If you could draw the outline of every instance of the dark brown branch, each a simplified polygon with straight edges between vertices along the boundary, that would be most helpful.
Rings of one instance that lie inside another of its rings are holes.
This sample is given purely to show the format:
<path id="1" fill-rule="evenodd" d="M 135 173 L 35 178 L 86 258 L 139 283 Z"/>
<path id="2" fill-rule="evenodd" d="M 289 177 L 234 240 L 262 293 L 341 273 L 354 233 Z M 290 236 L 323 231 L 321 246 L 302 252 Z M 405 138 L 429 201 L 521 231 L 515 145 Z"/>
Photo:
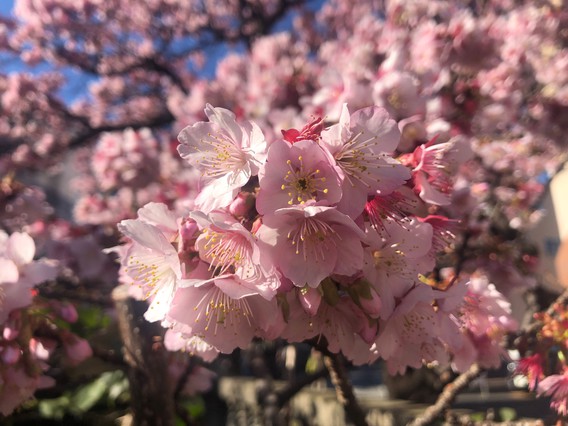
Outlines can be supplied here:
<path id="1" fill-rule="evenodd" d="M 173 426 L 175 405 L 173 399 L 173 391 L 169 383 L 165 347 L 155 339 L 162 339 L 164 329 L 157 323 L 149 323 L 142 317 L 148 305 L 142 301 L 137 301 L 129 297 L 127 288 L 119 286 L 111 294 L 116 307 L 118 323 L 124 346 L 124 358 L 128 366 L 127 373 L 130 386 L 131 400 L 131 406 L 134 426 Z"/>
<path id="2" fill-rule="evenodd" d="M 80 131 L 74 136 L 70 140 L 68 144 L 59 148 L 61 150 L 80 147 L 85 145 L 101 134 L 105 132 L 122 131 L 128 128 L 136 130 L 146 127 L 152 128 L 157 127 L 166 126 L 174 122 L 175 118 L 169 111 L 165 111 L 160 115 L 149 118 L 143 121 L 118 123 L 108 124 L 97 127 L 86 127 L 84 121 L 84 117 L 77 116 L 69 117 L 84 126 L 84 130 Z M 0 155 L 10 154 L 16 150 L 18 146 L 26 142 L 23 140 L 15 140 L 1 139 Z M 64 110 L 59 112 L 65 115 Z"/>
<path id="3" fill-rule="evenodd" d="M 328 370 L 323 368 L 318 371 L 314 373 L 295 380 L 290 381 L 285 387 L 276 392 L 277 399 L 276 403 L 278 407 L 282 408 L 292 398 L 300 391 L 305 387 L 320 379 L 325 378 L 328 374 Z"/>
<path id="4" fill-rule="evenodd" d="M 92 343 L 91 346 L 93 352 L 93 356 L 99 359 L 108 363 L 113 364 L 120 367 L 126 367 L 126 364 L 124 360 L 123 356 L 111 349 L 105 349 L 95 346 Z"/>
<path id="5" fill-rule="evenodd" d="M 137 70 L 142 70 L 153 71 L 165 75 L 181 90 L 186 94 L 190 93 L 177 73 L 172 69 L 166 65 L 160 63 L 159 59 L 154 57 L 142 57 L 135 61 L 103 72 L 100 69 L 98 60 L 90 63 L 85 60 L 80 60 L 71 55 L 63 48 L 60 47 L 55 50 L 58 57 L 64 60 L 66 64 L 82 71 L 96 76 L 103 77 L 118 76 L 125 75 Z"/>
<path id="6" fill-rule="evenodd" d="M 146 127 L 151 127 L 149 128 L 164 126 L 171 124 L 174 120 L 173 115 L 168 110 L 159 116 L 152 118 L 147 121 L 140 122 L 124 123 L 110 124 L 88 129 L 72 138 L 66 148 L 76 148 L 84 145 L 102 133 L 106 132 L 121 131 L 130 128 L 137 130 Z"/>
<path id="7" fill-rule="evenodd" d="M 435 403 L 427 408 L 424 413 L 407 425 L 409 426 L 425 426 L 436 420 L 451 404 L 459 392 L 480 374 L 481 370 L 478 364 L 474 363 L 468 370 L 460 375 L 452 382 L 445 386 L 442 392 Z"/>
<path id="8" fill-rule="evenodd" d="M 344 361 L 341 355 L 332 353 L 328 351 L 323 351 L 324 363 L 329 372 L 331 380 L 335 387 L 338 400 L 343 406 L 349 420 L 356 426 L 368 426 L 365 413 L 360 406 L 354 394 L 352 385 L 348 377 L 347 372 L 343 363 Z"/>

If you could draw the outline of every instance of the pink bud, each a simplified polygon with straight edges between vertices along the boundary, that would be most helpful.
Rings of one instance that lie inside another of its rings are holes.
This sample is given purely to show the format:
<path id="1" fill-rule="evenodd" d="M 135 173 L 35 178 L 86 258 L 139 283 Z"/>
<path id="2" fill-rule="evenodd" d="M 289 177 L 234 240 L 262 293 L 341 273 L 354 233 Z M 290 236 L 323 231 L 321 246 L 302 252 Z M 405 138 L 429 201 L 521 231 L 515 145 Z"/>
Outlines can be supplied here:
<path id="1" fill-rule="evenodd" d="M 364 312 L 372 318 L 378 318 L 380 314 L 381 310 L 382 304 L 381 300 L 379 296 L 373 288 L 370 288 L 371 299 L 369 299 L 362 297 L 359 298 L 359 301 Z"/>
<path id="2" fill-rule="evenodd" d="M 67 322 L 72 323 L 76 322 L 78 318 L 78 314 L 76 309 L 72 304 L 68 303 L 62 303 L 59 308 L 59 314 L 62 319 Z"/>
<path id="3" fill-rule="evenodd" d="M 366 320 L 362 320 L 362 324 L 361 329 L 357 332 L 360 336 L 366 343 L 371 344 L 375 341 L 378 333 L 378 322 L 370 322 Z"/>
<path id="4" fill-rule="evenodd" d="M 86 359 L 91 357 L 93 354 L 92 350 L 87 340 L 78 337 L 74 335 L 69 335 L 64 341 L 64 347 L 67 355 L 72 365 L 75 365 L 80 363 Z"/>
<path id="5" fill-rule="evenodd" d="M 9 325 L 7 324 L 4 329 L 3 332 L 3 338 L 6 340 L 10 341 L 14 340 L 18 337 L 19 333 L 19 329 L 13 328 Z"/>
<path id="6" fill-rule="evenodd" d="M 11 345 L 4 347 L 4 348 L 1 355 L 2 361 L 6 364 L 15 364 L 19 360 L 21 356 L 21 352 L 20 348 L 12 345 Z"/>
<path id="7" fill-rule="evenodd" d="M 315 316 L 318 310 L 322 297 L 318 290 L 310 287 L 305 287 L 301 289 L 300 288 L 298 297 L 302 306 L 307 313 L 311 316 Z"/>
<path id="8" fill-rule="evenodd" d="M 3 336 L 5 340 L 12 341 L 18 337 L 21 325 L 20 319 L 21 315 L 19 311 L 12 311 L 9 317 L 4 326 L 3 332 Z"/>
<path id="9" fill-rule="evenodd" d="M 240 192 L 230 205 L 229 208 L 229 212 L 236 217 L 245 217 L 247 216 L 254 201 L 252 194 L 248 193 Z"/>
<path id="10" fill-rule="evenodd" d="M 194 220 L 190 219 L 186 219 L 182 224 L 180 228 L 180 236 L 181 236 L 183 240 L 188 240 L 192 238 L 198 230 L 198 228 L 197 224 Z"/>
<path id="11" fill-rule="evenodd" d="M 41 360 L 47 360 L 49 357 L 51 352 L 55 346 L 55 342 L 47 339 L 42 339 L 40 340 L 35 338 L 31 338 L 29 342 L 29 350 L 33 353 L 35 357 Z"/>

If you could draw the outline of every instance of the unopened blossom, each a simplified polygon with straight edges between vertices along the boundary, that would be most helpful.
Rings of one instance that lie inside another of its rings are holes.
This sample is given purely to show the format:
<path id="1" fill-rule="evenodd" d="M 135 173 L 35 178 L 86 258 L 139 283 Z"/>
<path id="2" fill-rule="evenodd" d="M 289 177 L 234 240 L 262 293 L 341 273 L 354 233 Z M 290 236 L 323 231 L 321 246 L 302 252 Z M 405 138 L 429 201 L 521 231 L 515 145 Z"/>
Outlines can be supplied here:
<path id="1" fill-rule="evenodd" d="M 203 178 L 203 186 L 195 201 L 197 207 L 207 213 L 215 208 L 228 206 L 243 185 L 247 183 L 251 176 L 256 176 L 266 157 L 266 142 L 262 132 L 256 123 L 250 122 L 240 124 L 236 122 L 236 117 L 232 112 L 222 108 L 216 108 L 208 104 L 204 110 L 210 122 L 199 122 L 182 130 L 179 135 L 180 146 L 178 148 L 180 155 L 191 165 L 201 171 Z"/>
<path id="2" fill-rule="evenodd" d="M 76 365 L 91 357 L 93 353 L 91 346 L 87 340 L 79 337 L 71 333 L 62 333 L 62 340 L 65 351 L 68 359 L 71 365 Z"/>
<path id="3" fill-rule="evenodd" d="M 298 142 L 304 140 L 311 140 L 317 142 L 321 138 L 321 134 L 324 125 L 322 117 L 312 117 L 308 123 L 300 130 L 294 129 L 294 128 L 286 130 L 281 130 L 284 140 L 293 144 L 293 143 Z"/>
<path id="4" fill-rule="evenodd" d="M 332 126 L 322 132 L 322 142 L 336 162 L 336 167 L 342 180 L 342 189 L 343 195 L 337 209 L 356 219 L 363 210 L 368 196 L 377 194 L 386 195 L 405 183 L 410 177 L 409 171 L 388 154 L 395 150 L 399 142 L 400 134 L 396 122 L 392 120 L 384 109 L 377 107 L 370 107 L 362 109 L 350 114 L 346 104 L 344 103 L 338 124 Z"/>

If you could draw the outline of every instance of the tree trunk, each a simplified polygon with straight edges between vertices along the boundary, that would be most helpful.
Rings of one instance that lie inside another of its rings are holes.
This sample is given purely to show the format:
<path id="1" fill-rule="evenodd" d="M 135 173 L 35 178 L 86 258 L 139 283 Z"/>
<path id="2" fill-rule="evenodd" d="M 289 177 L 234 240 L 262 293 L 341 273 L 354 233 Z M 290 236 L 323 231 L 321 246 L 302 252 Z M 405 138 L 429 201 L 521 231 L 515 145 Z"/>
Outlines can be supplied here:
<path id="1" fill-rule="evenodd" d="M 135 300 L 128 295 L 128 286 L 118 286 L 113 292 L 112 296 L 116 309 L 119 328 L 123 343 L 123 355 L 128 368 L 127 374 L 130 386 L 131 402 L 130 402 L 133 419 L 133 426 L 174 426 L 174 412 L 173 389 L 170 383 L 167 366 L 166 351 L 162 344 L 164 331 L 159 323 L 150 323 L 144 319 L 143 315 L 148 306 L 146 302 Z"/>

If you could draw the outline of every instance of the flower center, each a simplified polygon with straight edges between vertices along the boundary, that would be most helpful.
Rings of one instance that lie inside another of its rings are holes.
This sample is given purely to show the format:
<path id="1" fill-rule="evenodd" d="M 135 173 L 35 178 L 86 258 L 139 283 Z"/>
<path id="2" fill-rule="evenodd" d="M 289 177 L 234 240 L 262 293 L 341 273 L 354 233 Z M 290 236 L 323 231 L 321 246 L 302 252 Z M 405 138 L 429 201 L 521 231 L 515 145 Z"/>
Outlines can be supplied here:
<path id="1" fill-rule="evenodd" d="M 203 175 L 207 177 L 214 178 L 225 175 L 230 172 L 237 173 L 246 163 L 246 159 L 243 152 L 235 145 L 233 141 L 221 132 L 214 134 L 209 133 L 207 138 L 201 140 L 201 143 L 209 148 L 203 149 L 194 146 L 195 150 L 203 156 L 196 162 L 198 167 L 203 171 Z"/>
<path id="2" fill-rule="evenodd" d="M 216 335 L 219 327 L 237 327 L 243 318 L 244 318 L 250 327 L 253 314 L 248 302 L 247 298 L 237 299 L 233 299 L 228 296 L 219 289 L 215 288 L 212 293 L 208 292 L 203 298 L 199 300 L 193 309 L 199 312 L 195 319 L 195 323 L 199 323 L 203 319 L 206 323 L 204 331 L 212 331 Z M 207 336 L 201 335 L 197 337 L 205 338 Z M 210 329 L 213 325 L 213 330 Z"/>
<path id="3" fill-rule="evenodd" d="M 152 259 L 147 259 L 143 256 L 130 256 L 127 265 L 124 269 L 124 272 L 128 274 L 141 289 L 143 285 L 148 292 L 143 297 L 148 298 L 157 293 L 165 282 L 169 282 L 175 274 L 171 267 L 165 263 L 161 264 L 155 262 L 155 257 Z"/>
<path id="4" fill-rule="evenodd" d="M 230 232 L 225 232 L 221 233 L 210 229 L 205 229 L 203 236 L 205 243 L 200 251 L 202 255 L 210 264 L 209 270 L 214 270 L 214 273 L 221 275 L 227 272 L 234 273 L 239 268 L 250 262 L 250 258 L 249 253 L 251 248 L 249 242 L 241 235 Z"/>
<path id="5" fill-rule="evenodd" d="M 367 181 L 375 181 L 379 183 L 380 179 L 375 170 L 380 164 L 379 160 L 387 156 L 383 153 L 375 153 L 373 147 L 378 143 L 376 134 L 369 137 L 364 136 L 364 132 L 361 131 L 349 139 L 335 156 L 339 166 L 344 172 L 349 183 L 353 186 L 355 186 L 354 180 L 360 181 L 365 187 L 370 188 L 371 186 Z M 392 165 L 387 166 L 392 168 Z"/>
<path id="6" fill-rule="evenodd" d="M 328 224 L 315 218 L 306 218 L 299 226 L 288 233 L 287 238 L 296 249 L 296 254 L 302 254 L 305 260 L 312 259 L 316 262 L 325 260 L 325 254 L 332 246 L 337 247 L 337 241 L 342 239 L 333 228 Z"/>
<path id="7" fill-rule="evenodd" d="M 285 183 L 281 185 L 281 189 L 288 192 L 289 199 L 288 204 L 292 205 L 297 203 L 302 204 L 309 200 L 316 199 L 318 193 L 328 194 L 328 188 L 325 186 L 327 177 L 321 176 L 321 171 L 318 169 L 310 171 L 305 169 L 302 156 L 297 156 L 300 163 L 300 168 L 292 166 L 291 160 L 286 160 L 289 168 L 283 179 Z"/>

